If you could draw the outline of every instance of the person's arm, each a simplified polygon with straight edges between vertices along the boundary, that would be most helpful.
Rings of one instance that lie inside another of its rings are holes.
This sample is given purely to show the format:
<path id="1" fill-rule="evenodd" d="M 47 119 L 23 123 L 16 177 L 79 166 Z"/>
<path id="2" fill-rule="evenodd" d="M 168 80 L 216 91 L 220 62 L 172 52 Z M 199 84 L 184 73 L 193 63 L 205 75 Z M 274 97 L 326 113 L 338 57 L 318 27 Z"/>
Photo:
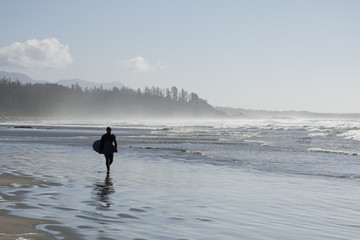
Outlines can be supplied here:
<path id="1" fill-rule="evenodd" d="M 102 153 L 103 152 L 104 144 L 105 140 L 104 142 L 104 136 L 102 136 L 100 142 L 99 152 Z"/>
<path id="2" fill-rule="evenodd" d="M 114 138 L 113 141 L 115 145 L 116 151 L 117 153 L 117 145 L 116 136 L 114 134 Z"/>

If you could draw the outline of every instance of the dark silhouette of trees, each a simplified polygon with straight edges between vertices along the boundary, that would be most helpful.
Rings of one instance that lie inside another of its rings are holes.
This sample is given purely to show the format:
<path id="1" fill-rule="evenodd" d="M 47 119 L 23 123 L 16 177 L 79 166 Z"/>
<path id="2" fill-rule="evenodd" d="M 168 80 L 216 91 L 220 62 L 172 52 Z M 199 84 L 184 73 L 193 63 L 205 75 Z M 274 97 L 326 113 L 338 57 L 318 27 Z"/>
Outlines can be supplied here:
<path id="1" fill-rule="evenodd" d="M 139 89 L 135 90 L 124 87 L 120 89 L 115 87 L 111 90 L 104 89 L 100 86 L 99 88 L 85 88 L 84 90 L 76 83 L 69 88 L 56 84 L 22 84 L 18 81 L 11 81 L 11 79 L 4 78 L 0 80 L 0 116 L 25 116 L 88 117 L 121 117 L 125 118 L 138 117 L 195 117 L 212 117 L 221 116 L 221 112 L 216 110 L 203 99 L 202 99 L 195 93 L 188 93 L 183 88 L 180 92 L 175 86 L 168 89 L 161 89 L 157 87 L 147 87 L 142 91 Z"/>

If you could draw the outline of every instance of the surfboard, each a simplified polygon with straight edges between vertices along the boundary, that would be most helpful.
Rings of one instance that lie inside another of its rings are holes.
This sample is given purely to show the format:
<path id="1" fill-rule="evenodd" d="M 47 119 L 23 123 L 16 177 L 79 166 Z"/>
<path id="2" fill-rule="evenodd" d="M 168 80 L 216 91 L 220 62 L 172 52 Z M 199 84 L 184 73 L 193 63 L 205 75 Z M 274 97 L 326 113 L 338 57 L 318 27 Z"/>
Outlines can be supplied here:
<path id="1" fill-rule="evenodd" d="M 115 146 L 108 142 L 105 142 L 102 154 L 110 154 L 115 152 L 116 150 Z M 93 143 L 93 150 L 99 153 L 100 153 L 100 140 L 98 140 Z"/>

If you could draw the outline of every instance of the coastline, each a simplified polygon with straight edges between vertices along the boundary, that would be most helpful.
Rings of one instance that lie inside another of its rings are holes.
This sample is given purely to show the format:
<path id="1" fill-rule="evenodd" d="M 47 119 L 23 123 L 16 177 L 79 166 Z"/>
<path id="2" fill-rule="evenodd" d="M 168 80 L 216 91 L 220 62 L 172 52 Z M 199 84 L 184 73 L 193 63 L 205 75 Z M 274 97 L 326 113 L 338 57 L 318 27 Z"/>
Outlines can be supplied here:
<path id="1" fill-rule="evenodd" d="M 349 151 L 356 151 L 360 134 L 359 121 L 316 121 L 272 120 L 255 122 L 134 122 L 130 123 L 118 122 L 110 123 L 118 137 L 119 149 L 111 169 L 111 174 L 107 174 L 103 157 L 92 150 L 91 145 L 103 133 L 106 122 L 72 122 L 50 121 L 6 123 L 0 126 L 1 163 L 0 178 L 0 239 L 10 240 L 63 239 L 67 240 L 96 239 L 122 239 L 126 240 L 143 239 L 311 239 L 353 239 L 359 235 L 359 225 L 354 223 L 360 217 L 356 196 L 360 195 L 358 155 L 349 155 L 309 151 L 315 147 L 323 149 L 342 150 L 345 142 Z M 14 126 L 33 126 L 33 128 L 16 128 Z"/>

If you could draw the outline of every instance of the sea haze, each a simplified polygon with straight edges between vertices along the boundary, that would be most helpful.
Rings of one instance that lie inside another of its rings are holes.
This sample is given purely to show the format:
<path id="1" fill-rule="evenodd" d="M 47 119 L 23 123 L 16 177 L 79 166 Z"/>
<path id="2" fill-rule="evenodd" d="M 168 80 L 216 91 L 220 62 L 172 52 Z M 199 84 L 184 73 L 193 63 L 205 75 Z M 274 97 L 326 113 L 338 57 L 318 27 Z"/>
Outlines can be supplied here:
<path id="1" fill-rule="evenodd" d="M 290 111 L 292 110 L 284 111 L 258 110 L 242 108 L 235 108 L 220 106 L 218 106 L 214 109 L 219 112 L 219 116 L 222 117 L 227 116 L 236 119 L 246 119 L 269 118 L 321 118 L 326 119 L 332 118 L 344 119 L 342 118 L 351 119 L 360 119 L 360 113 L 321 113 L 305 111 Z M 101 88 L 105 90 L 112 90 L 116 88 L 120 89 L 126 86 L 119 82 L 94 82 L 88 81 L 81 79 L 63 79 L 56 82 L 56 84 L 67 87 L 79 86 L 84 90 L 86 89 Z M 18 81 L 23 84 L 29 83 L 34 84 L 41 83 L 39 84 L 49 83 L 51 82 L 40 80 L 35 80 L 28 76 L 22 73 L 16 72 L 12 72 L 0 71 L 0 79 L 9 79 L 12 81 Z M 72 116 L 65 114 L 67 119 Z M 157 118 L 156 114 L 151 118 Z M 195 115 L 194 115 L 194 118 L 200 117 Z M 131 109 L 135 109 L 132 106 Z M 160 117 L 163 118 L 164 116 Z"/>

